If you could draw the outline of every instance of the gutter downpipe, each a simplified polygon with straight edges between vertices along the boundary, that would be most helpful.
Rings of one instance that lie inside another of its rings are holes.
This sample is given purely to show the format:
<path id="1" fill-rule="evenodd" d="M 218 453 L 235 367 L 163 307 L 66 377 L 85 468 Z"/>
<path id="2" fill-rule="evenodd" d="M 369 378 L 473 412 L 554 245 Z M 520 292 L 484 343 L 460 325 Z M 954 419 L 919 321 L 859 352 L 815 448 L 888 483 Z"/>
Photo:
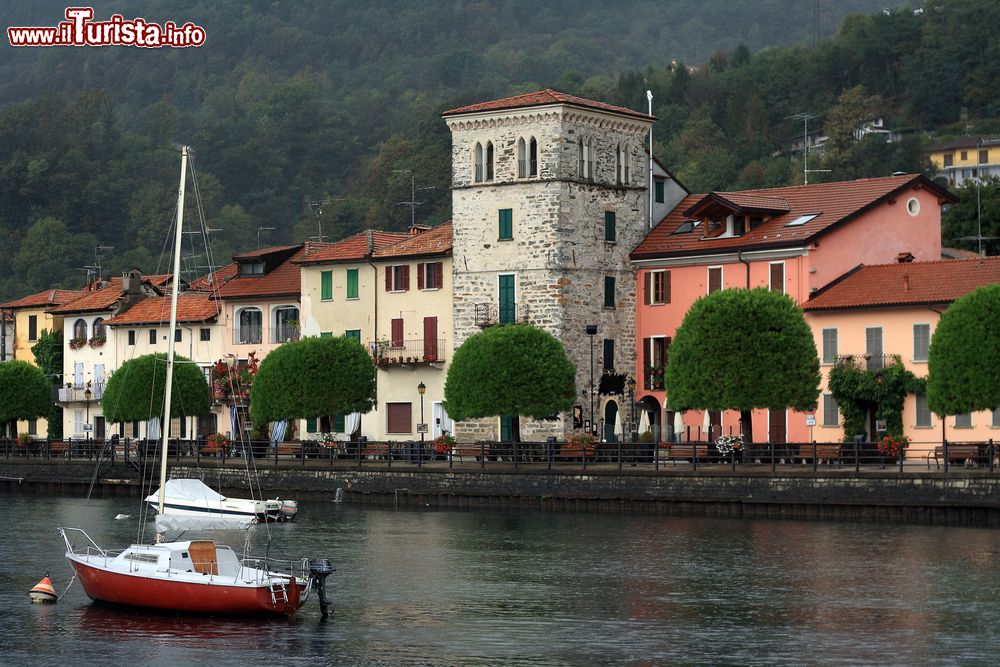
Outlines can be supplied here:
<path id="1" fill-rule="evenodd" d="M 739 262 L 743 263 L 746 267 L 746 288 L 750 290 L 750 263 L 742 257 L 742 250 L 737 250 L 737 258 Z"/>

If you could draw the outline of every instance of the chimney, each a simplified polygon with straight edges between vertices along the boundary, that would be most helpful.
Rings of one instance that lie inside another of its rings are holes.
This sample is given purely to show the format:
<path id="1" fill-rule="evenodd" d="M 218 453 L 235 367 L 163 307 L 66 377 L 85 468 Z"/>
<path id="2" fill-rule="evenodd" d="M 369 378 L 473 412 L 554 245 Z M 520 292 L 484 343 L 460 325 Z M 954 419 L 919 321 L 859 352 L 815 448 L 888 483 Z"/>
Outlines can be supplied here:
<path id="1" fill-rule="evenodd" d="M 896 260 L 899 263 L 909 263 L 913 262 L 915 258 L 913 254 L 907 251 L 903 251 L 897 255 Z"/>
<path id="2" fill-rule="evenodd" d="M 422 225 L 412 225 L 408 228 L 409 235 L 414 236 L 424 232 L 430 229 L 430 227 Z"/>
<path id="3" fill-rule="evenodd" d="M 910 289 L 910 278 L 908 273 L 904 273 L 903 278 L 904 291 L 909 291 Z"/>

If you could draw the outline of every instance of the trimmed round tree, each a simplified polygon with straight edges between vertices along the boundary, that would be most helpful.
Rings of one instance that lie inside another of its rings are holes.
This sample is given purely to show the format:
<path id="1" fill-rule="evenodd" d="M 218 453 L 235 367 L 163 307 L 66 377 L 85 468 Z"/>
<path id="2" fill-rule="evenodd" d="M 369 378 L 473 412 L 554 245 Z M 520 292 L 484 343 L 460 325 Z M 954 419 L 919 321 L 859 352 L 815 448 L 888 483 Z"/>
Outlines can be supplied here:
<path id="1" fill-rule="evenodd" d="M 687 313 L 672 342 L 664 375 L 667 400 L 674 410 L 736 410 L 740 412 L 741 430 L 746 444 L 752 441 L 752 410 L 766 408 L 779 411 L 791 407 L 797 410 L 815 409 L 819 393 L 819 361 L 812 334 L 801 311 L 789 297 L 763 288 L 720 290 L 697 300 Z"/>
<path id="2" fill-rule="evenodd" d="M 48 416 L 53 402 L 52 384 L 42 369 L 20 360 L 12 360 L 0 364 L 0 424 L 10 424 L 12 436 L 16 436 L 16 421 L 33 419 Z"/>
<path id="3" fill-rule="evenodd" d="M 123 363 L 107 382 L 102 399 L 104 417 L 108 422 L 145 421 L 162 416 L 165 394 L 167 357 L 165 353 L 139 356 Z M 171 417 L 208 415 L 211 405 L 209 387 L 202 370 L 188 359 L 175 354 L 174 359 L 171 410 Z"/>
<path id="4" fill-rule="evenodd" d="M 929 351 L 926 393 L 929 409 L 940 415 L 953 415 L 1000 407 L 1000 284 L 981 287 L 958 299 L 943 312 L 933 335 Z"/>
<path id="5" fill-rule="evenodd" d="M 261 363 L 252 388 L 250 398 L 251 413 L 256 423 L 295 419 L 305 419 L 331 415 L 369 412 L 374 405 L 375 391 L 375 368 L 368 353 L 356 340 L 344 337 L 310 337 L 287 343 L 269 353 Z"/>
<path id="6" fill-rule="evenodd" d="M 445 407 L 449 415 L 456 420 L 508 415 L 513 418 L 513 432 L 515 440 L 520 440 L 520 415 L 541 419 L 572 409 L 575 397 L 575 368 L 568 358 L 561 342 L 546 331 L 528 324 L 512 324 L 488 328 L 470 337 L 455 351 L 447 376 L 445 388 Z"/>

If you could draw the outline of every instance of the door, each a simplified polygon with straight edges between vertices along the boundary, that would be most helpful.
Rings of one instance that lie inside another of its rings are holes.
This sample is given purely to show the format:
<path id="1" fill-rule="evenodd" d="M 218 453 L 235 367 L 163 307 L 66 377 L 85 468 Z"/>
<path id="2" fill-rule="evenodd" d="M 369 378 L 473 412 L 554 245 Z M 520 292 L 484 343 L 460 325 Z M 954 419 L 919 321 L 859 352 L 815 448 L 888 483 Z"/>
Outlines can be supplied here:
<path id="1" fill-rule="evenodd" d="M 103 395 L 103 391 L 105 380 L 105 364 L 94 364 L 93 383 L 94 398 L 101 398 Z"/>
<path id="2" fill-rule="evenodd" d="M 83 362 L 74 362 L 74 372 L 73 370 L 74 386 L 76 388 L 82 388 L 84 383 L 83 382 Z"/>
<path id="3" fill-rule="evenodd" d="M 769 442 L 774 443 L 785 443 L 787 438 L 786 423 L 786 410 L 769 410 Z"/>
<path id="4" fill-rule="evenodd" d="M 618 407 L 616 401 L 609 401 L 606 405 L 604 419 L 604 436 L 603 440 L 606 442 L 617 442 L 617 436 L 615 432 L 618 415 Z"/>
<path id="5" fill-rule="evenodd" d="M 442 401 L 434 401 L 432 404 L 432 418 L 433 420 L 432 437 L 435 438 L 441 436 L 445 430 L 452 435 L 454 427 L 453 422 L 444 409 Z"/>
<path id="6" fill-rule="evenodd" d="M 94 437 L 96 440 L 103 441 L 106 436 L 106 427 L 105 418 L 102 416 L 95 416 L 94 421 Z"/>
<path id="7" fill-rule="evenodd" d="M 513 425 L 513 417 L 510 415 L 502 415 L 500 418 L 500 442 L 510 442 L 514 440 Z"/>
<path id="8" fill-rule="evenodd" d="M 498 320 L 500 324 L 514 323 L 516 318 L 515 313 L 515 277 L 511 274 L 499 276 L 498 290 L 499 304 Z"/>
<path id="9" fill-rule="evenodd" d="M 722 435 L 722 411 L 709 411 L 710 425 L 710 434 L 709 441 L 713 442 Z"/>
<path id="10" fill-rule="evenodd" d="M 437 317 L 425 317 L 423 323 L 423 349 L 424 361 L 431 362 L 437 361 L 438 357 L 438 337 Z"/>

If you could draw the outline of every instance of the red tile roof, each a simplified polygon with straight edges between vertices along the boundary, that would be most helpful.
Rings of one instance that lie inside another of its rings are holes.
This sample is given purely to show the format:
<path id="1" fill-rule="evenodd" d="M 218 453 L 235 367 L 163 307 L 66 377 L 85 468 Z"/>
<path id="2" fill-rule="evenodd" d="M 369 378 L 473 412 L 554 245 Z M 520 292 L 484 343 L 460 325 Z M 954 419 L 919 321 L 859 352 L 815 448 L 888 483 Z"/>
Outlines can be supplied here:
<path id="1" fill-rule="evenodd" d="M 51 289 L 21 298 L 11 302 L 2 305 L 3 308 L 14 308 L 45 307 L 56 306 L 67 303 L 87 293 L 86 292 L 77 290 L 69 290 Z"/>
<path id="2" fill-rule="evenodd" d="M 323 250 L 297 260 L 298 264 L 313 264 L 344 261 L 357 261 L 370 257 L 372 253 L 409 238 L 409 234 L 398 232 L 389 232 L 374 230 L 366 230 L 329 245 Z"/>
<path id="3" fill-rule="evenodd" d="M 882 201 L 913 187 L 927 188 L 943 199 L 954 200 L 954 196 L 922 175 L 910 174 L 880 178 L 862 179 L 852 181 L 783 187 L 732 193 L 717 193 L 716 201 L 723 199 L 742 202 L 787 202 L 788 211 L 770 218 L 758 227 L 739 237 L 703 239 L 703 226 L 687 233 L 672 234 L 685 222 L 692 218 L 686 212 L 709 195 L 689 195 L 676 206 L 646 237 L 630 254 L 633 260 L 652 258 L 705 254 L 759 248 L 797 246 L 808 242 L 830 229 L 856 217 Z M 785 227 L 788 223 L 805 214 L 819 214 L 801 226 Z"/>
<path id="4" fill-rule="evenodd" d="M 294 244 L 292 245 L 274 246 L 241 253 L 233 256 L 234 260 L 252 259 L 260 256 L 299 248 L 303 244 Z"/>
<path id="5" fill-rule="evenodd" d="M 735 208 L 748 211 L 786 212 L 790 210 L 789 202 L 785 198 L 764 196 L 755 191 L 743 192 L 714 192 L 704 197 L 697 203 L 685 211 L 685 215 L 695 215 L 703 206 L 713 202 L 723 203 Z"/>
<path id="6" fill-rule="evenodd" d="M 1000 283 L 1000 257 L 988 257 L 980 259 L 886 264 L 859 267 L 816 293 L 802 306 L 805 311 L 831 310 L 949 303 L 980 286 Z"/>
<path id="7" fill-rule="evenodd" d="M 282 296 L 298 296 L 300 292 L 300 269 L 297 262 L 305 260 L 330 247 L 329 243 L 318 243 L 310 241 L 301 245 L 264 249 L 269 252 L 299 248 L 296 252 L 274 269 L 263 275 L 243 277 L 236 275 L 217 287 L 212 298 L 225 299 L 249 299 Z M 240 259 L 255 257 L 265 251 L 236 255 Z"/>
<path id="8" fill-rule="evenodd" d="M 396 257 L 413 257 L 417 256 L 450 254 L 452 250 L 453 236 L 453 224 L 449 221 L 432 229 L 415 234 L 408 235 L 405 239 L 375 252 L 374 259 Z"/>
<path id="9" fill-rule="evenodd" d="M 238 267 L 235 262 L 224 266 L 216 271 L 201 277 L 197 278 L 190 283 L 190 290 L 211 291 L 216 287 L 223 284 L 228 279 L 236 275 Z"/>
<path id="10" fill-rule="evenodd" d="M 101 311 L 111 310 L 121 295 L 122 287 L 122 277 L 115 277 L 110 279 L 107 286 L 96 289 L 84 290 L 79 298 L 52 309 L 48 312 L 55 314 Z"/>
<path id="11" fill-rule="evenodd" d="M 442 112 L 441 116 L 446 117 L 465 114 L 528 107 L 561 104 L 592 109 L 626 115 L 643 119 L 656 120 L 653 116 L 630 109 L 574 96 L 549 89 L 545 89 L 536 92 L 523 94 L 496 100 L 477 103 Z"/>
<path id="12" fill-rule="evenodd" d="M 941 259 L 974 259 L 979 257 L 978 253 L 974 251 L 965 250 L 943 246 L 941 249 Z"/>
<path id="13" fill-rule="evenodd" d="M 155 297 L 145 299 L 137 303 L 126 311 L 106 321 L 106 325 L 149 324 L 161 324 L 169 322 L 170 304 L 171 299 L 167 297 Z M 217 317 L 219 310 L 219 305 L 217 301 L 212 300 L 210 295 L 205 293 L 194 294 L 186 293 L 178 295 L 178 303 L 177 318 L 178 322 L 206 322 Z"/>

